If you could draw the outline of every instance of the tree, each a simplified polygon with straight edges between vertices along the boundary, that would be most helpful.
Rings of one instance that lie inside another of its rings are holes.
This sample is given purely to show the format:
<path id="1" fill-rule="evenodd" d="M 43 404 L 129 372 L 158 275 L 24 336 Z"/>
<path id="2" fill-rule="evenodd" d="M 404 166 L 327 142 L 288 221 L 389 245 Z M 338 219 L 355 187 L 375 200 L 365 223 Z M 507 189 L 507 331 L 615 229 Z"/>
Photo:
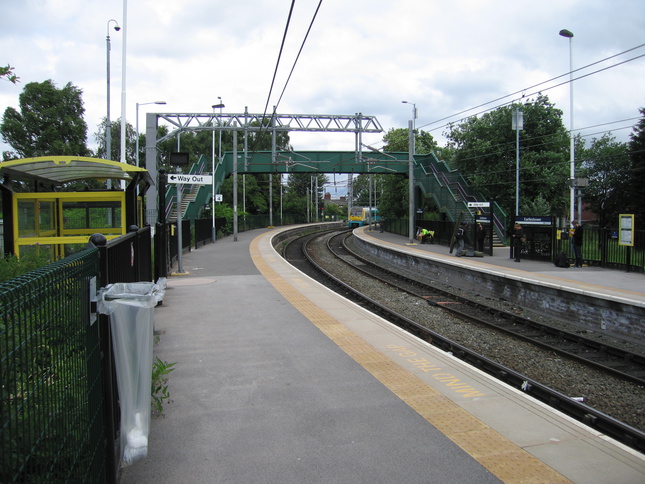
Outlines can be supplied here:
<path id="1" fill-rule="evenodd" d="M 384 135 L 383 140 L 386 144 L 382 150 L 386 152 L 409 152 L 409 129 L 405 128 L 392 128 Z M 427 154 L 437 150 L 438 148 L 437 144 L 432 135 L 421 130 L 417 134 L 415 137 L 415 152 L 418 154 Z"/>
<path id="2" fill-rule="evenodd" d="M 244 199 L 246 203 L 246 212 L 250 214 L 260 214 L 269 212 L 269 186 L 271 186 L 273 207 L 275 213 L 280 207 L 280 174 L 245 174 L 238 172 L 237 192 L 240 208 L 244 206 Z M 191 159 L 197 159 L 201 153 L 211 158 L 213 146 L 211 131 L 205 130 L 194 134 L 194 139 L 183 140 L 186 134 L 182 134 L 181 141 L 182 151 L 187 150 L 190 154 Z M 248 131 L 247 143 L 250 151 L 271 151 L 272 137 L 270 131 L 264 131 L 258 132 Z M 170 139 L 161 143 L 158 147 L 160 162 L 164 162 L 172 151 L 176 151 L 176 138 L 173 145 L 168 144 L 174 140 Z M 231 174 L 222 185 L 221 191 L 224 200 L 232 206 L 233 196 L 233 179 Z M 276 150 L 290 150 L 288 132 L 278 132 L 276 136 Z M 233 151 L 233 133 L 229 131 L 222 131 L 222 153 Z M 244 135 L 238 130 L 237 141 L 238 154 L 242 155 L 244 147 Z M 167 132 L 160 127 L 160 133 L 167 134 Z M 216 142 L 219 142 L 219 134 L 216 132 Z M 242 183 L 242 175 L 246 177 Z"/>
<path id="3" fill-rule="evenodd" d="M 286 212 L 302 215 L 307 215 L 307 203 L 309 203 L 309 209 L 311 214 L 315 209 L 316 199 L 319 207 L 323 205 L 324 187 L 329 181 L 328 177 L 324 174 L 320 173 L 289 173 L 287 180 L 287 189 L 284 198 L 284 207 Z M 315 178 L 317 178 L 317 192 L 314 193 L 315 187 Z"/>
<path id="4" fill-rule="evenodd" d="M 338 205 L 334 203 L 328 203 L 324 209 L 324 216 L 338 219 L 339 218 L 346 214 L 346 207 L 342 208 Z"/>
<path id="5" fill-rule="evenodd" d="M 84 111 L 82 96 L 82 90 L 69 83 L 62 89 L 58 89 L 50 79 L 41 83 L 28 83 L 19 97 L 20 113 L 10 106 L 5 110 L 0 129 L 3 138 L 16 152 L 4 152 L 4 160 L 18 157 L 23 158 L 52 155 L 62 156 L 67 155 L 86 156 L 90 154 L 86 145 L 87 135 L 87 125 L 83 119 Z"/>
<path id="6" fill-rule="evenodd" d="M 642 229 L 642 224 L 645 219 L 645 206 L 643 202 L 643 186 L 645 186 L 645 108 L 640 108 L 639 111 L 643 117 L 639 121 L 630 135 L 629 149 L 630 169 L 630 173 L 631 179 L 628 187 L 626 200 L 627 202 L 628 213 L 634 213 L 637 217 L 638 222 Z"/>
<path id="7" fill-rule="evenodd" d="M 0 67 L 0 78 L 5 78 L 9 81 L 15 84 L 18 82 L 19 78 L 15 73 L 14 71 L 14 67 L 8 65 L 4 67 Z"/>
<path id="8" fill-rule="evenodd" d="M 589 184 L 583 191 L 583 201 L 589 204 L 592 212 L 598 215 L 600 225 L 603 226 L 616 221 L 619 214 L 625 210 L 625 194 L 629 192 L 629 188 L 631 184 L 629 169 L 630 163 L 627 144 L 619 142 L 609 133 L 598 139 L 594 138 L 589 148 L 585 147 L 578 151 L 581 162 L 580 176 L 588 178 Z"/>
<path id="9" fill-rule="evenodd" d="M 111 132 L 110 155 L 106 156 L 105 132 L 106 128 L 106 118 L 103 118 L 98 127 L 98 131 L 93 135 L 98 144 L 97 151 L 93 154 L 97 157 L 116 161 L 120 161 L 121 131 L 121 120 L 111 121 Z M 136 162 L 135 150 L 136 152 L 136 132 L 132 125 L 128 123 L 126 125 L 126 163 L 134 165 Z"/>
<path id="10" fill-rule="evenodd" d="M 549 102 L 548 97 L 540 95 L 536 100 L 528 100 L 523 104 L 517 104 L 501 107 L 480 117 L 472 117 L 457 125 L 451 125 L 446 135 L 449 140 L 449 148 L 455 151 L 451 161 L 464 177 L 488 199 L 495 198 L 508 213 L 514 213 L 516 177 L 516 132 L 511 129 L 512 112 L 519 107 L 524 115 L 524 129 L 520 135 L 521 213 L 528 215 L 562 215 L 566 213 L 569 188 L 568 133 L 562 122 L 562 112 Z M 541 197 L 548 202 L 548 213 L 529 213 L 531 202 Z"/>
<path id="11" fill-rule="evenodd" d="M 245 208 L 246 213 L 253 214 L 268 213 L 268 192 L 266 187 L 268 180 L 268 175 L 263 175 L 247 174 L 240 176 L 237 186 L 239 205 L 240 210 Z M 225 200 L 233 200 L 233 177 L 229 177 L 222 183 L 221 192 Z M 244 182 L 242 182 L 242 176 L 244 176 Z M 245 202 L 243 199 L 245 193 Z"/>
<path id="12" fill-rule="evenodd" d="M 409 191 L 408 178 L 400 175 L 384 175 L 373 175 L 373 182 L 378 188 L 376 192 L 376 204 L 381 215 L 385 218 L 407 218 L 409 214 Z M 409 128 L 392 128 L 383 137 L 384 146 L 383 151 L 388 152 L 409 152 Z M 438 145 L 430 133 L 420 130 L 415 137 L 415 154 L 439 153 L 443 151 Z M 369 202 L 369 186 L 366 175 L 361 175 L 354 180 L 353 193 L 353 200 L 355 204 L 368 206 Z"/>
<path id="13" fill-rule="evenodd" d="M 409 185 L 407 177 L 399 175 L 382 175 L 382 194 L 378 203 L 378 208 L 381 216 L 388 219 L 403 218 L 408 218 L 409 214 Z"/>
<path id="14" fill-rule="evenodd" d="M 361 174 L 354 178 L 352 182 L 352 204 L 358 206 L 370 206 L 370 191 L 371 193 L 371 205 L 378 208 L 382 200 L 382 196 L 385 177 L 390 176 L 391 175 L 373 174 L 371 176 L 371 180 L 369 174 Z M 370 180 L 371 182 L 371 192 L 370 189 Z"/>

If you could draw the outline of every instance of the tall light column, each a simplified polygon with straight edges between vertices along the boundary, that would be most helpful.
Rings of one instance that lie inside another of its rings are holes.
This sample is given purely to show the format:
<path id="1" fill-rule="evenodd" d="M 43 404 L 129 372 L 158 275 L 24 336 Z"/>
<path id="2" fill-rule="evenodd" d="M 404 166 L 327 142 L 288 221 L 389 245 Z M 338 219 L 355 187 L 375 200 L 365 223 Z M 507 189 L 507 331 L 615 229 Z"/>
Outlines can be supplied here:
<path id="1" fill-rule="evenodd" d="M 164 101 L 157 101 L 153 102 L 141 103 L 136 103 L 136 137 L 135 144 L 136 162 L 136 166 L 139 167 L 139 118 L 138 113 L 139 115 L 139 106 L 146 105 L 154 104 L 159 105 L 164 105 L 167 103 Z"/>
<path id="2" fill-rule="evenodd" d="M 110 19 L 107 23 L 106 49 L 107 51 L 107 109 L 105 133 L 105 142 L 106 148 L 105 159 L 111 159 L 111 129 L 110 106 L 110 51 L 111 49 L 110 34 L 109 30 L 111 21 L 115 23 L 114 28 L 115 31 L 119 31 L 120 27 L 115 19 Z"/>
<path id="3" fill-rule="evenodd" d="M 120 163 L 126 163 L 126 129 L 127 125 L 126 114 L 126 62 L 127 40 L 127 0 L 123 0 L 123 27 L 122 58 L 122 80 L 121 103 L 121 128 Z M 122 188 L 125 188 L 125 182 L 121 181 Z"/>
<path id="4" fill-rule="evenodd" d="M 516 196 L 515 215 L 517 218 L 520 214 L 520 136 L 519 132 L 523 129 L 523 114 L 519 107 L 515 109 L 512 115 L 512 129 L 516 130 Z"/>
<path id="5" fill-rule="evenodd" d="M 221 146 L 222 140 L 222 131 L 223 130 L 219 129 L 218 136 L 218 163 L 222 163 L 222 150 Z M 225 106 L 222 101 L 222 98 L 218 96 L 218 104 L 216 105 L 220 110 L 220 119 L 218 120 L 218 124 L 221 124 L 222 108 L 226 107 Z"/>
<path id="6" fill-rule="evenodd" d="M 215 135 L 214 122 L 213 120 L 212 143 L 212 197 L 211 201 L 212 223 L 212 242 L 216 242 L 215 208 L 215 172 L 216 168 L 215 157 Z M 220 120 L 218 120 L 218 125 L 221 120 L 222 108 L 226 107 L 221 101 L 221 97 L 218 96 L 219 103 L 211 106 L 214 114 L 216 108 L 220 108 Z M 221 128 L 219 131 L 219 147 L 218 164 L 221 158 Z"/>
<path id="7" fill-rule="evenodd" d="M 409 122 L 409 243 L 410 245 L 414 244 L 414 219 L 415 215 L 414 206 L 414 165 L 415 143 L 415 120 L 417 117 L 417 113 L 416 104 L 406 101 L 401 102 L 407 104 L 412 104 L 413 107 L 412 118 Z"/>
<path id="8" fill-rule="evenodd" d="M 575 143 L 573 131 L 574 127 L 573 88 L 573 60 L 572 41 L 574 34 L 570 31 L 566 29 L 562 29 L 559 33 L 559 35 L 569 39 L 570 80 L 570 181 L 570 222 L 575 220 Z"/>

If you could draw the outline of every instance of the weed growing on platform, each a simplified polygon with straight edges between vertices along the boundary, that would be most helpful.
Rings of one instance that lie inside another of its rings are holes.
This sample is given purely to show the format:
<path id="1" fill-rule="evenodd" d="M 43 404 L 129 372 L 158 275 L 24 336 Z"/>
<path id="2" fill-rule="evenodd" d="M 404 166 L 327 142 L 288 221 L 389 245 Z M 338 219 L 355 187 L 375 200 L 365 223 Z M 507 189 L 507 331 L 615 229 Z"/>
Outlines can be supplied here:
<path id="1" fill-rule="evenodd" d="M 176 368 L 173 367 L 177 362 L 171 363 L 163 361 L 157 356 L 156 360 L 153 364 L 152 373 L 151 397 L 152 395 L 152 410 L 158 414 L 162 414 L 164 402 L 168 401 L 170 397 L 168 383 L 168 378 L 165 377 Z"/>

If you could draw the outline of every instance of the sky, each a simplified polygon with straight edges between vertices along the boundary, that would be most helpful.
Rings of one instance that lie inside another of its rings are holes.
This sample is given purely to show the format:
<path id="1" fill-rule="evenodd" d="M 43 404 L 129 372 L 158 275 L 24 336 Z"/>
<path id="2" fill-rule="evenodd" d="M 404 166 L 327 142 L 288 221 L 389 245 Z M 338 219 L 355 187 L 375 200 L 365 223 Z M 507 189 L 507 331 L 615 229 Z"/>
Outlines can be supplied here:
<path id="1" fill-rule="evenodd" d="M 262 113 L 276 105 L 278 114 L 375 115 L 385 132 L 363 136 L 364 144 L 381 148 L 384 133 L 393 128 L 406 128 L 412 116 L 412 104 L 418 108 L 417 128 L 430 133 L 444 146 L 446 124 L 522 98 L 534 98 L 540 90 L 564 113 L 565 126 L 570 127 L 570 40 L 558 34 L 564 28 L 572 32 L 574 130 L 590 139 L 610 130 L 619 141 L 628 141 L 641 107 L 645 107 L 645 4 L 644 0 L 453 0 L 449 2 L 422 0 L 295 0 L 287 30 L 292 0 L 20 0 L 0 5 L 0 65 L 12 65 L 20 79 L 18 85 L 0 79 L 0 114 L 9 106 L 18 109 L 18 97 L 27 83 L 51 79 L 60 89 L 70 82 L 82 90 L 90 147 L 96 147 L 95 134 L 107 111 L 107 33 L 111 41 L 111 118 L 122 116 L 122 98 L 125 91 L 126 121 L 136 127 L 136 106 L 139 102 L 139 131 L 144 132 L 145 112 L 210 113 L 221 97 L 224 113 Z M 291 133 L 291 143 L 295 150 L 354 150 L 354 134 Z M 123 91 L 123 48 L 125 41 L 125 87 Z M 311 23 L 311 30 L 296 63 L 297 56 Z M 0 151 L 11 148 L 0 140 Z M 164 100 L 167 105 L 144 104 Z M 117 32 L 111 19 L 123 28 Z"/>

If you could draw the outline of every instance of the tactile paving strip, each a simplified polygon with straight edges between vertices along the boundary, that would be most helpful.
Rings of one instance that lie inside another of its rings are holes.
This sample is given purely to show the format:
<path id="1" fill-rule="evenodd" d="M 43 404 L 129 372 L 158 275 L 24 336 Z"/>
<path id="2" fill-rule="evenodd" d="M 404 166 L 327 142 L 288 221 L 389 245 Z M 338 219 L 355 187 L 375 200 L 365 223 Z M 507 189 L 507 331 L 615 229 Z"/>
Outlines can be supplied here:
<path id="1" fill-rule="evenodd" d="M 345 352 L 395 394 L 497 477 L 505 483 L 569 483 L 569 480 L 489 427 L 376 349 L 336 320 L 307 298 L 273 270 L 260 254 L 259 241 L 267 235 L 260 235 L 253 240 L 250 249 L 252 259 L 260 272 L 285 298 Z"/>

